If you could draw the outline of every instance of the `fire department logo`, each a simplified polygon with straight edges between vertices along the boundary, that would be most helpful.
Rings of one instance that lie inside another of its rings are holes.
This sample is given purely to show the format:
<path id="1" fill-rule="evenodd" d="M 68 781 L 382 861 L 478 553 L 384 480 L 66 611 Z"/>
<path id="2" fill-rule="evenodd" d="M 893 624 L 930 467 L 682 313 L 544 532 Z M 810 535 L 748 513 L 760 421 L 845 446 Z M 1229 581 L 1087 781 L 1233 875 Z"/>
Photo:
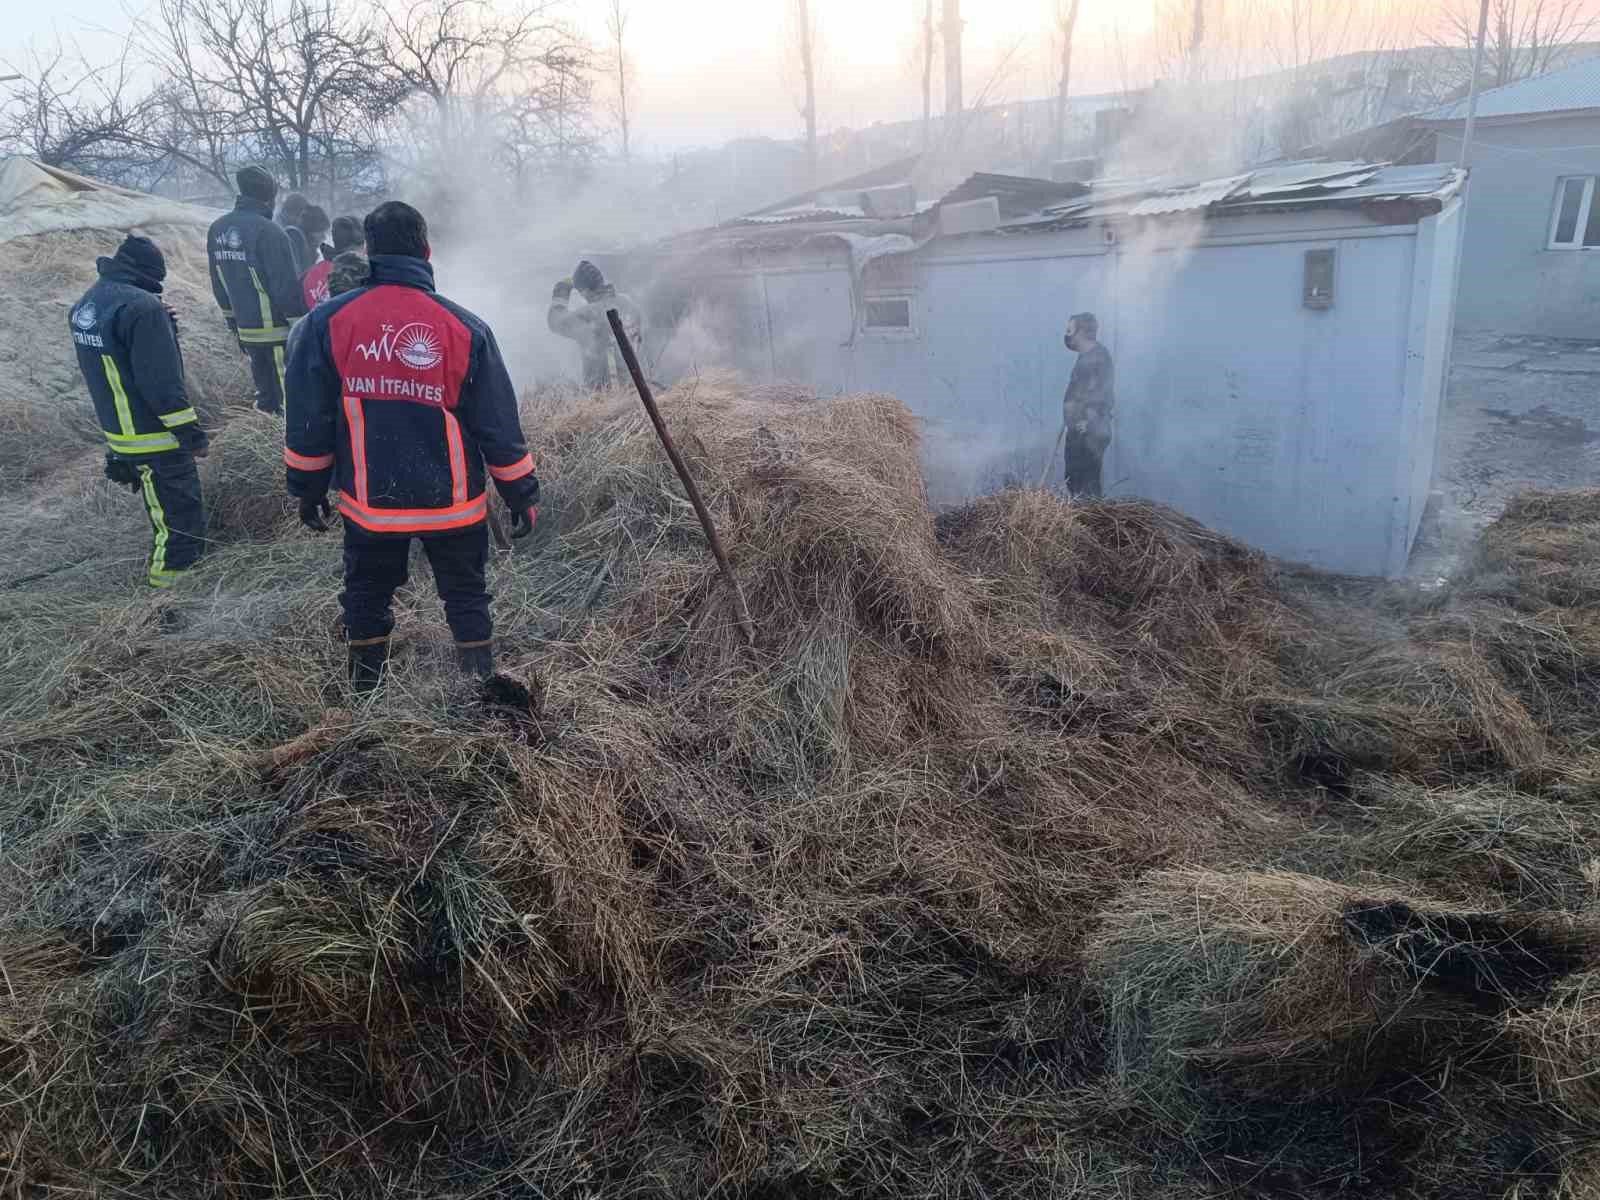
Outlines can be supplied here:
<path id="1" fill-rule="evenodd" d="M 395 331 L 393 326 L 385 324 L 380 337 L 366 343 L 357 343 L 355 348 L 369 361 L 387 362 L 395 360 L 416 371 L 425 371 L 438 366 L 444 358 L 439 336 L 431 326 L 422 322 L 412 322 Z"/>
<path id="2" fill-rule="evenodd" d="M 223 239 L 227 247 L 231 249 L 237 250 L 242 247 L 242 237 L 237 228 L 230 228 Z"/>
<path id="3" fill-rule="evenodd" d="M 396 336 L 394 344 L 394 354 L 401 362 L 415 370 L 427 370 L 437 366 L 443 359 L 439 338 L 431 327 L 418 321 L 402 328 Z"/>
<path id="4" fill-rule="evenodd" d="M 94 303 L 90 302 L 85 304 L 76 310 L 72 317 L 72 323 L 79 329 L 85 331 L 93 329 L 97 321 L 97 313 Z"/>

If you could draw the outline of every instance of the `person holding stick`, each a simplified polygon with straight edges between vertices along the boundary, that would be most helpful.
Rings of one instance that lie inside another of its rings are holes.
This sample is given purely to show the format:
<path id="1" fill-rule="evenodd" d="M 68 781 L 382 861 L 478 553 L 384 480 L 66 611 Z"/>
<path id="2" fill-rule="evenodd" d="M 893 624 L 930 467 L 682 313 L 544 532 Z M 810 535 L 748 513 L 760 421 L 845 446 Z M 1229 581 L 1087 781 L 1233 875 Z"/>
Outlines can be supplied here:
<path id="1" fill-rule="evenodd" d="M 1084 312 L 1069 317 L 1064 341 L 1067 348 L 1078 355 L 1064 398 L 1065 480 L 1068 493 L 1073 496 L 1099 498 L 1102 494 L 1102 456 L 1112 440 L 1112 417 L 1114 406 L 1114 365 L 1110 354 L 1098 340 L 1099 324 L 1094 313 Z"/>

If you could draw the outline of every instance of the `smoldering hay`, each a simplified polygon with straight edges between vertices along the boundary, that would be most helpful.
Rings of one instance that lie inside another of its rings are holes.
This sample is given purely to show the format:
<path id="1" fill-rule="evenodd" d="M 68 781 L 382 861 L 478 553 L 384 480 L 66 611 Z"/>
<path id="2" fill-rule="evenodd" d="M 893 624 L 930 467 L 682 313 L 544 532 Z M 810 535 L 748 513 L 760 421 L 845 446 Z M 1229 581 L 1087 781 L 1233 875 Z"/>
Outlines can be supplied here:
<path id="1" fill-rule="evenodd" d="M 177 594 L 62 604 L 59 589 L 0 592 L 0 616 L 28 628 L 27 678 L 0 682 L 0 1194 L 184 1197 L 1579 1195 L 1594 1189 L 1597 978 L 1600 492 L 1525 496 L 1489 531 L 1471 568 L 1439 595 L 1295 576 L 1172 512 L 1136 501 L 1075 505 L 1037 491 L 1003 493 L 936 517 L 924 497 L 915 420 L 889 396 L 817 397 L 707 376 L 673 390 L 663 406 L 718 518 L 759 632 L 746 648 L 688 502 L 630 398 L 531 412 L 547 499 L 533 546 L 494 568 L 507 681 L 481 692 L 450 679 L 428 581 L 401 595 L 397 673 L 376 706 L 345 712 L 332 625 L 337 548 L 285 523 L 270 438 L 241 420 L 218 435 L 216 554 Z"/>

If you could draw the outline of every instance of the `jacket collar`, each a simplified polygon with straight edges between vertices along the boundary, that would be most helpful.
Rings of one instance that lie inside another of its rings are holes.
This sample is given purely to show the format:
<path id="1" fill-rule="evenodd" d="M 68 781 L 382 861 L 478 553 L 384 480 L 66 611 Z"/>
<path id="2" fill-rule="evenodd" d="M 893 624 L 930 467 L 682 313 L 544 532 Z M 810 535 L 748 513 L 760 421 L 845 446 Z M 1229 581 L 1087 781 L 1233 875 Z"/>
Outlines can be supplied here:
<path id="1" fill-rule="evenodd" d="M 369 255 L 370 274 L 368 282 L 372 285 L 390 284 L 414 287 L 431 292 L 435 290 L 434 275 L 432 265 L 426 260 L 409 256 L 381 254 Z"/>
<path id="2" fill-rule="evenodd" d="M 271 218 L 273 210 L 272 202 L 263 201 L 241 194 L 236 198 L 235 211 L 250 212 L 262 215 Z"/>
<path id="3" fill-rule="evenodd" d="M 119 258 L 99 257 L 96 262 L 98 273 L 102 279 L 112 282 L 127 284 L 154 294 L 160 294 L 163 290 L 162 283 Z"/>

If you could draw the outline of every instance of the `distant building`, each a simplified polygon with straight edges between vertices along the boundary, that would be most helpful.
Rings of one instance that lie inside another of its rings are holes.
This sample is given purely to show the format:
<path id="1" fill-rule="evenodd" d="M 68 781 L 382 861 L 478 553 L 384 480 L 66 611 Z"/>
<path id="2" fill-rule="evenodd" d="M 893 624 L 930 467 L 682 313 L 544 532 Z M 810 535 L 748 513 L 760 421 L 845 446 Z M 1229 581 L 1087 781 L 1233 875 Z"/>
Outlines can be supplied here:
<path id="1" fill-rule="evenodd" d="M 1566 67 L 1481 93 L 1469 165 L 1468 208 L 1457 312 L 1458 329 L 1600 340 L 1600 81 L 1600 57 L 1593 57 Z M 1331 156 L 1369 156 L 1404 163 L 1455 163 L 1459 160 L 1468 104 L 1463 98 L 1323 146 Z"/>

